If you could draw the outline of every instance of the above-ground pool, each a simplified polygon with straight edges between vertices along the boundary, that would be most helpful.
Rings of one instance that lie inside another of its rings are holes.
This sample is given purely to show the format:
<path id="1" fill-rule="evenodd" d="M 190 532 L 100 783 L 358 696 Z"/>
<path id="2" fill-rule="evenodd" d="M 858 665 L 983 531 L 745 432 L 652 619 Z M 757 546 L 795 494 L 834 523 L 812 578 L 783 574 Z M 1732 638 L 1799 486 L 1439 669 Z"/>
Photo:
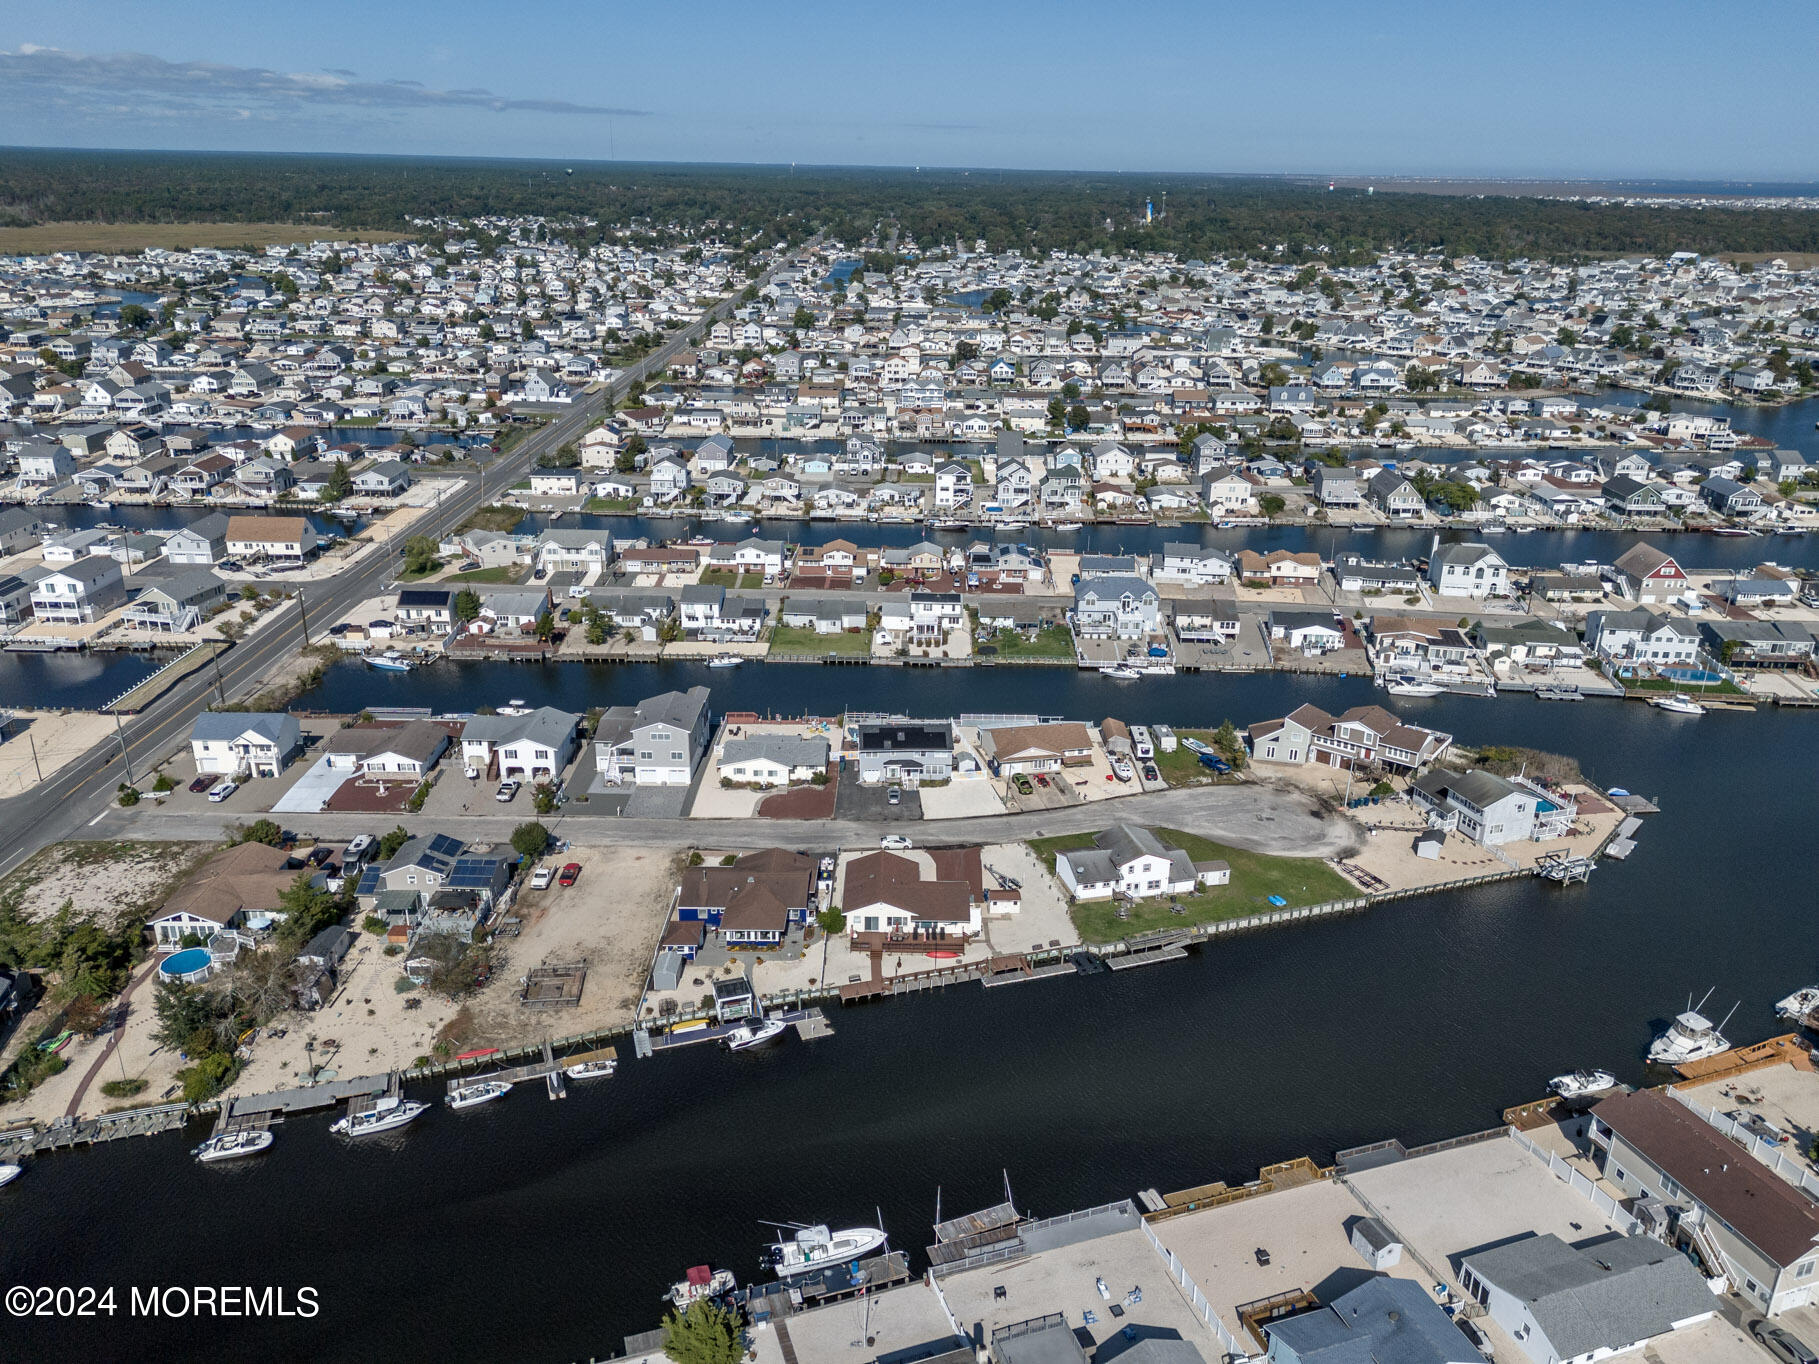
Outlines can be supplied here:
<path id="1" fill-rule="evenodd" d="M 211 955 L 206 947 L 194 947 L 180 951 L 165 959 L 159 966 L 159 973 L 165 980 L 192 983 L 205 979 L 211 970 Z"/>

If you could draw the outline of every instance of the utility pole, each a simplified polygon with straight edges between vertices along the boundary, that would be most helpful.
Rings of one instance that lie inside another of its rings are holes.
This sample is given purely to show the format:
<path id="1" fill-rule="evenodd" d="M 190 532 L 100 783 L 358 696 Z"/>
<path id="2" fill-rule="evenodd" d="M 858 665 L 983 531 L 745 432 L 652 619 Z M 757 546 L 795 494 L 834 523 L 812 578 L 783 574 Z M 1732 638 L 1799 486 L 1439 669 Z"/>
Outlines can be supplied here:
<path id="1" fill-rule="evenodd" d="M 219 647 L 211 647 L 211 658 L 217 680 L 219 701 L 224 707 L 226 703 L 224 679 L 219 666 Z"/>
<path id="2" fill-rule="evenodd" d="M 300 588 L 298 595 L 298 602 L 300 609 L 303 639 L 304 648 L 309 648 L 310 642 L 306 603 L 306 592 Z"/>
<path id="3" fill-rule="evenodd" d="M 30 733 L 28 728 L 27 736 L 30 743 L 34 766 L 38 782 L 42 784 L 43 778 L 42 773 L 35 747 L 35 739 Z"/>
<path id="4" fill-rule="evenodd" d="M 119 711 L 114 711 L 113 716 L 116 722 L 116 736 L 121 749 L 128 785 L 137 785 L 133 777 L 130 759 L 130 754 L 124 740 L 123 730 L 121 726 Z"/>

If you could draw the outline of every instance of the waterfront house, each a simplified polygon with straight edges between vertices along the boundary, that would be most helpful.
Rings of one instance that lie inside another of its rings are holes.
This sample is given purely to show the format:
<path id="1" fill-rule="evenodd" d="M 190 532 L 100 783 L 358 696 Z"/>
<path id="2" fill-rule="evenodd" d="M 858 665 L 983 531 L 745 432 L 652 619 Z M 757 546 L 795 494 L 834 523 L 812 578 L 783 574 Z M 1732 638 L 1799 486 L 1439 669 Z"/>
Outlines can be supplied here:
<path id="1" fill-rule="evenodd" d="M 1305 611 L 1272 609 L 1267 615 L 1267 631 L 1272 640 L 1286 643 L 1289 647 L 1308 655 L 1322 654 L 1343 647 L 1346 635 L 1338 617 L 1330 611 Z"/>
<path id="2" fill-rule="evenodd" d="M 1230 578 L 1233 568 L 1232 560 L 1220 550 L 1187 542 L 1166 542 L 1160 554 L 1153 557 L 1151 563 L 1151 577 L 1157 583 L 1179 583 L 1187 585 L 1204 585 L 1224 582 Z"/>
<path id="3" fill-rule="evenodd" d="M 410 837 L 385 863 L 369 862 L 361 873 L 356 892 L 361 907 L 370 912 L 385 892 L 406 892 L 408 899 L 420 904 L 425 897 L 450 884 L 465 853 L 465 845 L 459 840 L 441 833 Z"/>
<path id="4" fill-rule="evenodd" d="M 1371 501 L 1392 520 L 1419 516 L 1425 508 L 1424 500 L 1411 482 L 1399 473 L 1389 470 L 1381 470 L 1369 479 L 1368 488 Z"/>
<path id="5" fill-rule="evenodd" d="M 1684 593 L 1688 587 L 1686 574 L 1671 555 L 1643 542 L 1633 546 L 1616 559 L 1614 566 L 1625 595 L 1644 605 L 1668 601 Z"/>
<path id="6" fill-rule="evenodd" d="M 17 554 L 38 544 L 47 532 L 47 525 L 36 511 L 27 507 L 0 508 L 0 557 Z"/>
<path id="7" fill-rule="evenodd" d="M 477 715 L 466 723 L 460 736 L 464 765 L 483 774 L 489 781 L 516 778 L 529 781 L 554 781 L 565 770 L 579 748 L 577 733 L 582 717 L 544 705 L 521 715 Z"/>
<path id="8" fill-rule="evenodd" d="M 197 629 L 209 612 L 226 600 L 226 584 L 209 569 L 184 570 L 144 589 L 123 614 L 123 622 L 130 628 L 143 629 L 161 633 L 181 633 Z"/>
<path id="9" fill-rule="evenodd" d="M 1120 822 L 1095 835 L 1090 849 L 1057 852 L 1055 860 L 1056 875 L 1075 902 L 1116 898 L 1140 899 L 1193 893 L 1202 885 L 1224 885 L 1230 882 L 1229 864 L 1213 860 L 1196 863 L 1183 850 L 1164 843 L 1152 829 Z"/>
<path id="10" fill-rule="evenodd" d="M 1235 572 L 1245 584 L 1264 583 L 1270 586 L 1311 586 L 1317 583 L 1323 567 L 1318 553 L 1275 550 L 1263 555 L 1247 549 L 1238 551 L 1233 557 Z"/>
<path id="11" fill-rule="evenodd" d="M 1367 593 L 1395 592 L 1410 595 L 1418 595 L 1421 589 L 1421 578 L 1417 571 L 1405 565 L 1373 562 L 1356 553 L 1341 553 L 1335 560 L 1332 572 L 1340 590 Z"/>
<path id="12" fill-rule="evenodd" d="M 845 866 L 841 903 L 852 938 L 881 933 L 891 940 L 936 941 L 974 938 L 981 930 L 985 898 L 980 848 L 970 847 L 914 853 L 875 851 L 855 857 Z"/>
<path id="13" fill-rule="evenodd" d="M 31 610 L 31 600 L 34 586 L 24 578 L 9 574 L 0 574 L 0 625 L 14 625 L 29 617 Z"/>
<path id="14" fill-rule="evenodd" d="M 1317 499 L 1323 507 L 1356 508 L 1363 505 L 1363 497 L 1357 471 L 1347 468 L 1337 468 L 1317 463 L 1311 473 L 1311 484 Z"/>
<path id="15" fill-rule="evenodd" d="M 718 933 L 728 948 L 769 948 L 781 943 L 792 925 L 804 923 L 814 902 L 818 859 L 808 855 L 775 848 L 742 855 L 730 866 L 690 866 L 685 872 L 677 895 L 675 915 L 679 922 L 701 924 Z"/>
<path id="16" fill-rule="evenodd" d="M 1605 509 L 1615 517 L 1660 516 L 1667 511 L 1661 488 L 1652 482 L 1620 475 L 1609 478 L 1603 486 L 1602 493 Z"/>
<path id="17" fill-rule="evenodd" d="M 1602 1100 L 1592 1111 L 1588 1136 L 1601 1155 L 1602 1174 L 1628 1199 L 1655 1200 L 1679 1208 L 1679 1236 L 1692 1242 L 1714 1270 L 1723 1272 L 1734 1289 L 1771 1317 L 1819 1298 L 1819 1204 L 1805 1191 L 1775 1173 L 1668 1093 L 1660 1090 L 1643 1090 Z"/>
<path id="18" fill-rule="evenodd" d="M 450 736 L 445 728 L 426 719 L 415 719 L 400 725 L 351 726 L 335 738 L 344 753 L 347 739 L 355 737 L 361 749 L 356 756 L 357 770 L 365 777 L 420 779 L 427 776 L 450 746 Z"/>
<path id="19" fill-rule="evenodd" d="M 1463 542 L 1435 546 L 1430 555 L 1429 581 L 1440 594 L 1479 598 L 1510 595 L 1508 564 L 1490 547 L 1481 543 Z"/>
<path id="20" fill-rule="evenodd" d="M 218 852 L 201 864 L 173 891 L 146 924 L 158 951 L 176 951 L 187 937 L 206 943 L 220 933 L 283 917 L 278 911 L 282 896 L 297 878 L 288 852 L 257 842 L 244 842 Z"/>
<path id="21" fill-rule="evenodd" d="M 1532 1235 L 1462 1257 L 1460 1283 L 1486 1310 L 1488 1316 L 1538 1364 L 1559 1360 L 1599 1359 L 1646 1349 L 1649 1342 L 1714 1318 L 1718 1304 L 1706 1280 L 1687 1256 L 1651 1237 L 1637 1235 L 1605 1236 L 1584 1247 L 1569 1245 L 1551 1233 Z"/>
<path id="22" fill-rule="evenodd" d="M 686 692 L 668 691 L 630 706 L 612 706 L 602 714 L 594 734 L 596 767 L 601 784 L 609 786 L 687 786 L 709 740 L 709 691 L 705 686 L 695 686 Z"/>
<path id="23" fill-rule="evenodd" d="M 1763 507 L 1763 496 L 1754 488 L 1730 478 L 1713 476 L 1700 486 L 1699 495 L 1708 506 L 1727 516 L 1748 517 L 1761 511 Z"/>
<path id="24" fill-rule="evenodd" d="M 278 776 L 301 746 L 301 730 L 296 716 L 284 713 L 223 712 L 203 712 L 193 721 L 190 739 L 192 755 L 198 774 L 240 778 Z"/>
<path id="25" fill-rule="evenodd" d="M 1642 663 L 1658 666 L 1694 663 L 1700 654 L 1700 640 L 1697 628 L 1692 622 L 1643 609 L 1621 611 L 1594 611 L 1587 614 L 1585 626 L 1585 642 L 1587 649 L 1600 658 L 1617 662 Z"/>
<path id="26" fill-rule="evenodd" d="M 971 504 L 973 492 L 973 477 L 971 469 L 967 465 L 956 462 L 949 462 L 938 467 L 935 474 L 935 505 L 937 509 L 953 509 Z"/>
<path id="27" fill-rule="evenodd" d="M 1266 1364 L 1405 1364 L 1479 1364 L 1483 1357 L 1420 1282 L 1388 1275 L 1371 1276 L 1318 1307 L 1291 1315 L 1266 1318 L 1260 1325 L 1268 1344 Z"/>
<path id="28" fill-rule="evenodd" d="M 584 574 L 603 570 L 612 560 L 613 542 L 610 532 L 601 530 L 551 528 L 543 531 L 538 535 L 533 552 L 533 560 L 539 573 L 562 571 Z"/>
<path id="29" fill-rule="evenodd" d="M 1210 515 L 1254 515 L 1258 511 L 1257 486 L 1253 478 L 1234 467 L 1213 468 L 1202 476 L 1199 485 L 1199 493 Z"/>
<path id="30" fill-rule="evenodd" d="M 32 613 L 40 620 L 65 624 L 92 624 L 127 599 L 120 565 L 107 555 L 90 555 L 59 570 L 47 574 L 37 582 L 31 595 Z"/>
<path id="31" fill-rule="evenodd" d="M 306 518 L 273 516 L 231 516 L 226 527 L 227 550 L 231 555 L 264 559 L 283 564 L 300 564 L 318 546 L 318 536 Z"/>
<path id="32" fill-rule="evenodd" d="M 454 624 L 453 605 L 454 591 L 448 588 L 402 588 L 398 594 L 395 617 L 400 624 L 414 627 L 418 625 L 448 627 Z"/>
<path id="33" fill-rule="evenodd" d="M 1084 638 L 1144 639 L 1159 632 L 1159 596 L 1153 587 L 1138 577 L 1107 576 L 1083 579 L 1075 588 L 1074 621 L 1076 632 Z"/>
<path id="34" fill-rule="evenodd" d="M 1436 768 L 1415 779 L 1407 793 L 1417 808 L 1427 811 L 1430 825 L 1456 831 L 1483 847 L 1525 840 L 1541 841 L 1569 836 L 1577 812 L 1574 802 L 1548 793 L 1521 778 L 1509 779 L 1476 769 L 1462 773 Z"/>
<path id="35" fill-rule="evenodd" d="M 1094 746 L 1086 726 L 1076 721 L 1040 724 L 982 727 L 979 733 L 980 749 L 994 774 L 1005 776 L 1057 771 L 1064 767 L 1091 764 Z"/>
<path id="36" fill-rule="evenodd" d="M 1700 621 L 1699 630 L 1707 649 L 1729 666 L 1759 668 L 1799 668 L 1815 655 L 1815 639 L 1809 627 L 1793 621 L 1737 620 Z"/>
<path id="37" fill-rule="evenodd" d="M 1452 735 L 1407 723 L 1380 706 L 1359 706 L 1336 718 L 1308 703 L 1282 718 L 1251 725 L 1248 735 L 1255 760 L 1300 765 L 1311 762 L 1343 769 L 1359 764 L 1414 771 L 1436 759 L 1452 744 Z"/>
<path id="38" fill-rule="evenodd" d="M 890 720 L 860 723 L 854 727 L 853 738 L 860 779 L 865 783 L 900 782 L 913 787 L 922 781 L 945 781 L 952 777 L 954 729 L 951 721 Z"/>
<path id="39" fill-rule="evenodd" d="M 797 736 L 773 734 L 757 734 L 727 741 L 721 747 L 716 763 L 716 772 L 721 780 L 764 787 L 776 787 L 812 781 L 817 775 L 826 776 L 829 756 L 828 740 L 819 736 Z"/>

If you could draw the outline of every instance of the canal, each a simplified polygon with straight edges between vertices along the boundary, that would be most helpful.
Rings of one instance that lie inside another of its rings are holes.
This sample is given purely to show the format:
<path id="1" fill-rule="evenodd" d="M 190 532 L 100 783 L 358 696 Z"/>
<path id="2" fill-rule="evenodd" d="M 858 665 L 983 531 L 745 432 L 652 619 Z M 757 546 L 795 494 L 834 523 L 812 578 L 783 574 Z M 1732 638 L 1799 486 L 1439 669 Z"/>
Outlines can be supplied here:
<path id="1" fill-rule="evenodd" d="M 884 1221 L 900 1247 L 924 1246 L 938 1188 L 948 1211 L 995 1201 L 1005 1169 L 1023 1206 L 1044 1216 L 1157 1187 L 1251 1178 L 1260 1164 L 1398 1135 L 1411 1144 L 1486 1127 L 1565 1068 L 1600 1064 L 1635 1083 L 1652 1030 L 1709 985 L 1735 1042 L 1776 1032 L 1771 1002 L 1819 975 L 1811 928 L 1810 788 L 1814 717 L 1775 711 L 1681 719 L 1624 703 L 1556 705 L 1512 697 L 1399 703 L 1398 710 L 1474 742 L 1519 742 L 1577 755 L 1592 776 L 1660 800 L 1629 862 L 1602 864 L 1587 886 L 1562 889 L 1527 881 L 1395 903 L 1358 916 L 1219 943 L 1181 964 L 983 992 L 977 986 L 833 1013 L 834 1038 L 736 1058 L 707 1047 L 623 1064 L 618 1075 L 552 1105 L 532 1088 L 464 1116 L 439 1109 L 394 1142 L 350 1147 L 329 1136 L 325 1116 L 286 1123 L 271 1154 L 242 1167 L 196 1167 L 180 1137 L 116 1143 L 40 1161 L 3 1195 L 0 1280 L 32 1284 L 244 1283 L 318 1287 L 323 1312 L 310 1321 L 9 1323 L 4 1354 L 26 1357 L 214 1352 L 333 1359 L 507 1356 L 562 1360 L 618 1350 L 621 1335 L 657 1324 L 662 1289 L 687 1265 L 709 1261 L 750 1277 L 768 1220 Z M 795 710 L 888 704 L 913 675 L 917 711 L 1009 708 L 1195 723 L 1266 718 L 1306 699 L 1332 710 L 1381 697 L 1359 680 L 1257 677 L 1156 679 L 1125 688 L 1034 670 L 958 674 L 772 667 L 712 675 L 718 702 Z M 689 681 L 690 670 L 492 668 L 413 674 L 406 695 L 436 707 L 507 698 L 602 703 Z M 337 669 L 323 688 L 338 709 L 381 700 L 390 679 Z"/>

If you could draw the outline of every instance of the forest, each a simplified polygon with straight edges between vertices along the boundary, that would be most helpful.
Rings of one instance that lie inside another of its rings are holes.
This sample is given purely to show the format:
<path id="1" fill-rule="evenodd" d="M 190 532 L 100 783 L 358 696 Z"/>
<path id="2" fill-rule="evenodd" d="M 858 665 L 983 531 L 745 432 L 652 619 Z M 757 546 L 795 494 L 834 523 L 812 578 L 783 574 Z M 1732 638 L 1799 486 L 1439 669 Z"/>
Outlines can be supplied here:
<path id="1" fill-rule="evenodd" d="M 1631 253 L 1819 252 L 1819 213 L 1787 209 L 1708 209 L 1598 205 L 1522 197 L 1330 190 L 1302 179 L 1198 175 L 822 168 L 311 155 L 0 149 L 0 227 L 71 221 L 108 223 L 279 222 L 309 227 L 407 230 L 411 216 L 529 215 L 647 225 L 654 237 L 712 222 L 737 239 L 799 241 L 820 229 L 855 246 L 873 234 L 928 245 L 983 239 L 991 250 L 1173 251 L 1184 259 L 1242 256 L 1358 262 L 1387 250 L 1427 250 L 1497 259 L 1589 257 Z M 564 231 L 583 241 L 603 228 Z M 1146 200 L 1157 206 L 1155 221 L 1144 222 Z"/>

